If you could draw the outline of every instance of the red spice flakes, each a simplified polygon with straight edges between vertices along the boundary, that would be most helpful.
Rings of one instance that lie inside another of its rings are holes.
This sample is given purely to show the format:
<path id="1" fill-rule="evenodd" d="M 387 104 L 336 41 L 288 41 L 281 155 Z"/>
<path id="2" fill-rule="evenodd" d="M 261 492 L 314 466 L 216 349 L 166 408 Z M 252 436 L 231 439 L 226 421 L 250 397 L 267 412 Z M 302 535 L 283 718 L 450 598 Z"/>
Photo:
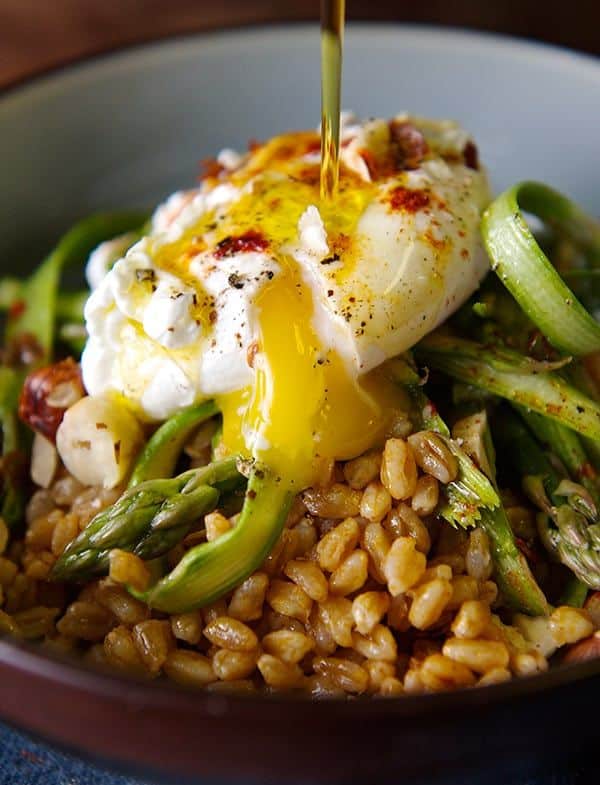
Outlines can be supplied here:
<path id="1" fill-rule="evenodd" d="M 409 189 L 402 186 L 397 186 L 391 190 L 388 196 L 388 202 L 393 210 L 415 213 L 429 206 L 430 202 L 430 196 L 426 191 Z"/>
<path id="2" fill-rule="evenodd" d="M 465 260 L 469 259 L 470 254 L 469 253 L 468 249 L 464 248 L 460 250 L 460 256 Z"/>
<path id="3" fill-rule="evenodd" d="M 230 236 L 225 238 L 218 243 L 213 255 L 218 259 L 228 257 L 238 253 L 254 252 L 263 251 L 268 247 L 268 241 L 261 233 L 256 230 L 250 230 L 238 236 Z"/>
<path id="4" fill-rule="evenodd" d="M 215 158 L 205 158 L 200 163 L 200 171 L 199 180 L 203 180 L 213 178 L 217 178 L 225 171 L 225 167 Z"/>
<path id="5" fill-rule="evenodd" d="M 254 152 L 259 149 L 262 145 L 263 143 L 255 139 L 249 139 L 247 145 L 248 151 L 250 152 Z"/>

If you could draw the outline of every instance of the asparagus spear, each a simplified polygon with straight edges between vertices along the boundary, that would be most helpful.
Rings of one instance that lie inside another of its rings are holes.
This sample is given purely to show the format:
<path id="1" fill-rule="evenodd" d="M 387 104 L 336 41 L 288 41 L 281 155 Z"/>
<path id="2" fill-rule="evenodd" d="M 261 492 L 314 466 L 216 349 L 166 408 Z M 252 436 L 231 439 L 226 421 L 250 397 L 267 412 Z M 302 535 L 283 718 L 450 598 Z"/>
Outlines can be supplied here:
<path id="1" fill-rule="evenodd" d="M 526 313 L 548 339 L 559 351 L 576 356 L 588 354 L 600 350 L 600 326 L 577 299 L 544 254 L 534 238 L 522 214 L 521 208 L 559 229 L 562 233 L 587 250 L 595 261 L 600 259 L 600 226 L 564 196 L 542 184 L 531 182 L 523 182 L 512 187 L 495 200 L 485 212 L 482 221 L 482 235 L 494 270 Z"/>
<path id="2" fill-rule="evenodd" d="M 587 489 L 591 496 L 596 507 L 600 510 L 600 493 L 598 472 L 590 462 L 579 437 L 575 432 L 556 422 L 537 413 L 529 411 L 521 407 L 517 407 L 521 416 L 540 443 L 556 455 L 562 462 L 573 479 Z"/>
<path id="3" fill-rule="evenodd" d="M 554 372 L 560 365 L 535 361 L 509 349 L 486 346 L 475 342 L 436 332 L 431 334 L 419 343 L 416 350 L 417 356 L 425 363 L 463 382 L 483 389 L 545 415 L 592 439 L 600 440 L 600 406 Z"/>
<path id="4" fill-rule="evenodd" d="M 482 508 L 479 524 L 488 536 L 495 569 L 495 579 L 506 601 L 515 609 L 531 615 L 546 615 L 549 611 L 548 603 L 531 572 L 528 563 L 517 547 L 504 507 L 500 502 L 494 509 Z M 457 422 L 453 430 L 455 438 L 460 439 L 465 450 L 480 466 L 496 489 L 496 474 L 495 453 L 485 410 Z"/>
<path id="5" fill-rule="evenodd" d="M 159 581 L 145 593 L 135 595 L 146 601 L 150 607 L 169 613 L 185 612 L 211 603 L 241 583 L 260 566 L 275 544 L 283 529 L 294 495 L 288 483 L 276 476 L 269 469 L 255 465 L 250 474 L 245 502 L 239 519 L 235 527 L 214 541 L 198 545 L 186 553 L 174 570 Z"/>
<path id="6" fill-rule="evenodd" d="M 51 576 L 55 580 L 84 580 L 107 571 L 109 552 L 115 548 L 131 551 L 145 560 L 156 558 L 169 550 L 187 534 L 193 524 L 203 515 L 215 508 L 222 490 L 229 490 L 233 484 L 239 484 L 244 480 L 237 470 L 235 457 L 197 469 L 191 470 L 171 479 L 151 479 L 127 490 L 115 504 L 98 514 L 73 542 L 72 541 L 54 565 Z"/>
<path id="7" fill-rule="evenodd" d="M 218 410 L 213 401 L 208 401 L 188 408 L 172 417 L 159 427 L 147 443 L 134 468 L 128 487 L 132 488 L 147 480 L 171 476 L 174 470 L 181 451 L 193 432 L 199 425 L 217 414 Z"/>
<path id="8" fill-rule="evenodd" d="M 549 552 L 569 568 L 581 582 L 592 588 L 600 588 L 600 524 L 596 523 L 598 513 L 594 505 L 587 500 L 585 490 L 567 481 L 558 473 L 522 422 L 507 412 L 497 430 L 496 438 L 511 459 L 517 472 L 522 476 L 523 489 L 540 510 L 538 517 L 538 529 L 541 541 Z M 576 597 L 583 593 L 583 589 L 573 584 L 568 593 Z"/>
<path id="9" fill-rule="evenodd" d="M 28 335 L 34 338 L 40 351 L 39 363 L 50 363 L 54 341 L 57 311 L 58 291 L 61 273 L 68 266 L 84 262 L 89 254 L 100 242 L 141 226 L 147 216 L 137 212 L 120 212 L 94 215 L 79 222 L 61 238 L 57 246 L 28 279 L 21 285 L 17 300 L 21 305 L 20 312 L 8 320 L 6 338 L 10 341 L 18 340 L 20 336 Z"/>

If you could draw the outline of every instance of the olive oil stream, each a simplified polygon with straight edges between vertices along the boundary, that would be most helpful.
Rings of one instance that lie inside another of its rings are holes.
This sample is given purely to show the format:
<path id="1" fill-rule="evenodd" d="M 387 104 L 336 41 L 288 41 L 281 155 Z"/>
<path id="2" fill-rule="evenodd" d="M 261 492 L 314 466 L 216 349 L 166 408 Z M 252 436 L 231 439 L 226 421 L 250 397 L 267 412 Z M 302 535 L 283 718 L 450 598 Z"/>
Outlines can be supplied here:
<path id="1" fill-rule="evenodd" d="M 341 100 L 341 80 L 343 41 L 345 13 L 345 0 L 321 0 L 321 156 L 320 189 L 322 199 L 332 199 L 337 189 L 339 167 L 340 122 Z"/>

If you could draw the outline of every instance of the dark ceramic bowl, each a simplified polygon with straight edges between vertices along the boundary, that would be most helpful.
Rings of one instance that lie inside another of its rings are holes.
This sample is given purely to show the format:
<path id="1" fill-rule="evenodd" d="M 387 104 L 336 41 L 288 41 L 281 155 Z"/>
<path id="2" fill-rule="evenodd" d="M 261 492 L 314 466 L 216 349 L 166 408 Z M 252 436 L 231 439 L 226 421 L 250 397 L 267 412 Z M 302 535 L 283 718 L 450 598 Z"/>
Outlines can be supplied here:
<path id="1" fill-rule="evenodd" d="M 312 703 L 291 698 L 247 699 L 185 692 L 164 684 L 142 684 L 96 673 L 6 640 L 0 642 L 0 718 L 78 753 L 175 781 L 216 779 L 270 782 L 377 782 L 386 777 L 400 783 L 464 782 L 476 772 L 481 783 L 507 783 L 512 774 L 531 771 L 544 763 L 595 755 L 596 723 L 587 720 L 600 697 L 600 662 L 560 668 L 538 677 L 475 691 L 400 699 Z M 2 272 L 20 273 L 37 262 L 63 228 L 92 210 L 129 205 L 150 206 L 171 191 L 195 181 L 198 162 L 225 146 L 243 147 L 247 140 L 288 128 L 318 124 L 318 29 L 290 27 L 202 36 L 153 45 L 75 66 L 9 92 L 0 100 L 0 196 Z M 351 28 L 347 37 L 345 105 L 364 115 L 389 115 L 403 109 L 429 115 L 455 117 L 474 133 L 497 189 L 524 178 L 540 178 L 570 194 L 591 210 L 600 210 L 599 130 L 600 126 L 600 66 L 596 61 L 554 49 L 480 35 L 413 28 L 363 26 Z"/>

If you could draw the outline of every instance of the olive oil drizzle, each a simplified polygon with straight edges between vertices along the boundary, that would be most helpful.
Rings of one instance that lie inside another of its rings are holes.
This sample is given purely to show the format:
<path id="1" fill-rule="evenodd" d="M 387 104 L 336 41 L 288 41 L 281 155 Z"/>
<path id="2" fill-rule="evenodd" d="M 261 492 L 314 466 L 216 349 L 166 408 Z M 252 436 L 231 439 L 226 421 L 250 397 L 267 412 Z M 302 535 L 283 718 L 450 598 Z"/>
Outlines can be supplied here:
<path id="1" fill-rule="evenodd" d="M 339 168 L 340 121 L 341 97 L 341 80 L 343 41 L 345 13 L 345 0 L 321 0 L 321 156 L 320 189 L 322 199 L 331 199 L 335 194 L 337 188 Z"/>

